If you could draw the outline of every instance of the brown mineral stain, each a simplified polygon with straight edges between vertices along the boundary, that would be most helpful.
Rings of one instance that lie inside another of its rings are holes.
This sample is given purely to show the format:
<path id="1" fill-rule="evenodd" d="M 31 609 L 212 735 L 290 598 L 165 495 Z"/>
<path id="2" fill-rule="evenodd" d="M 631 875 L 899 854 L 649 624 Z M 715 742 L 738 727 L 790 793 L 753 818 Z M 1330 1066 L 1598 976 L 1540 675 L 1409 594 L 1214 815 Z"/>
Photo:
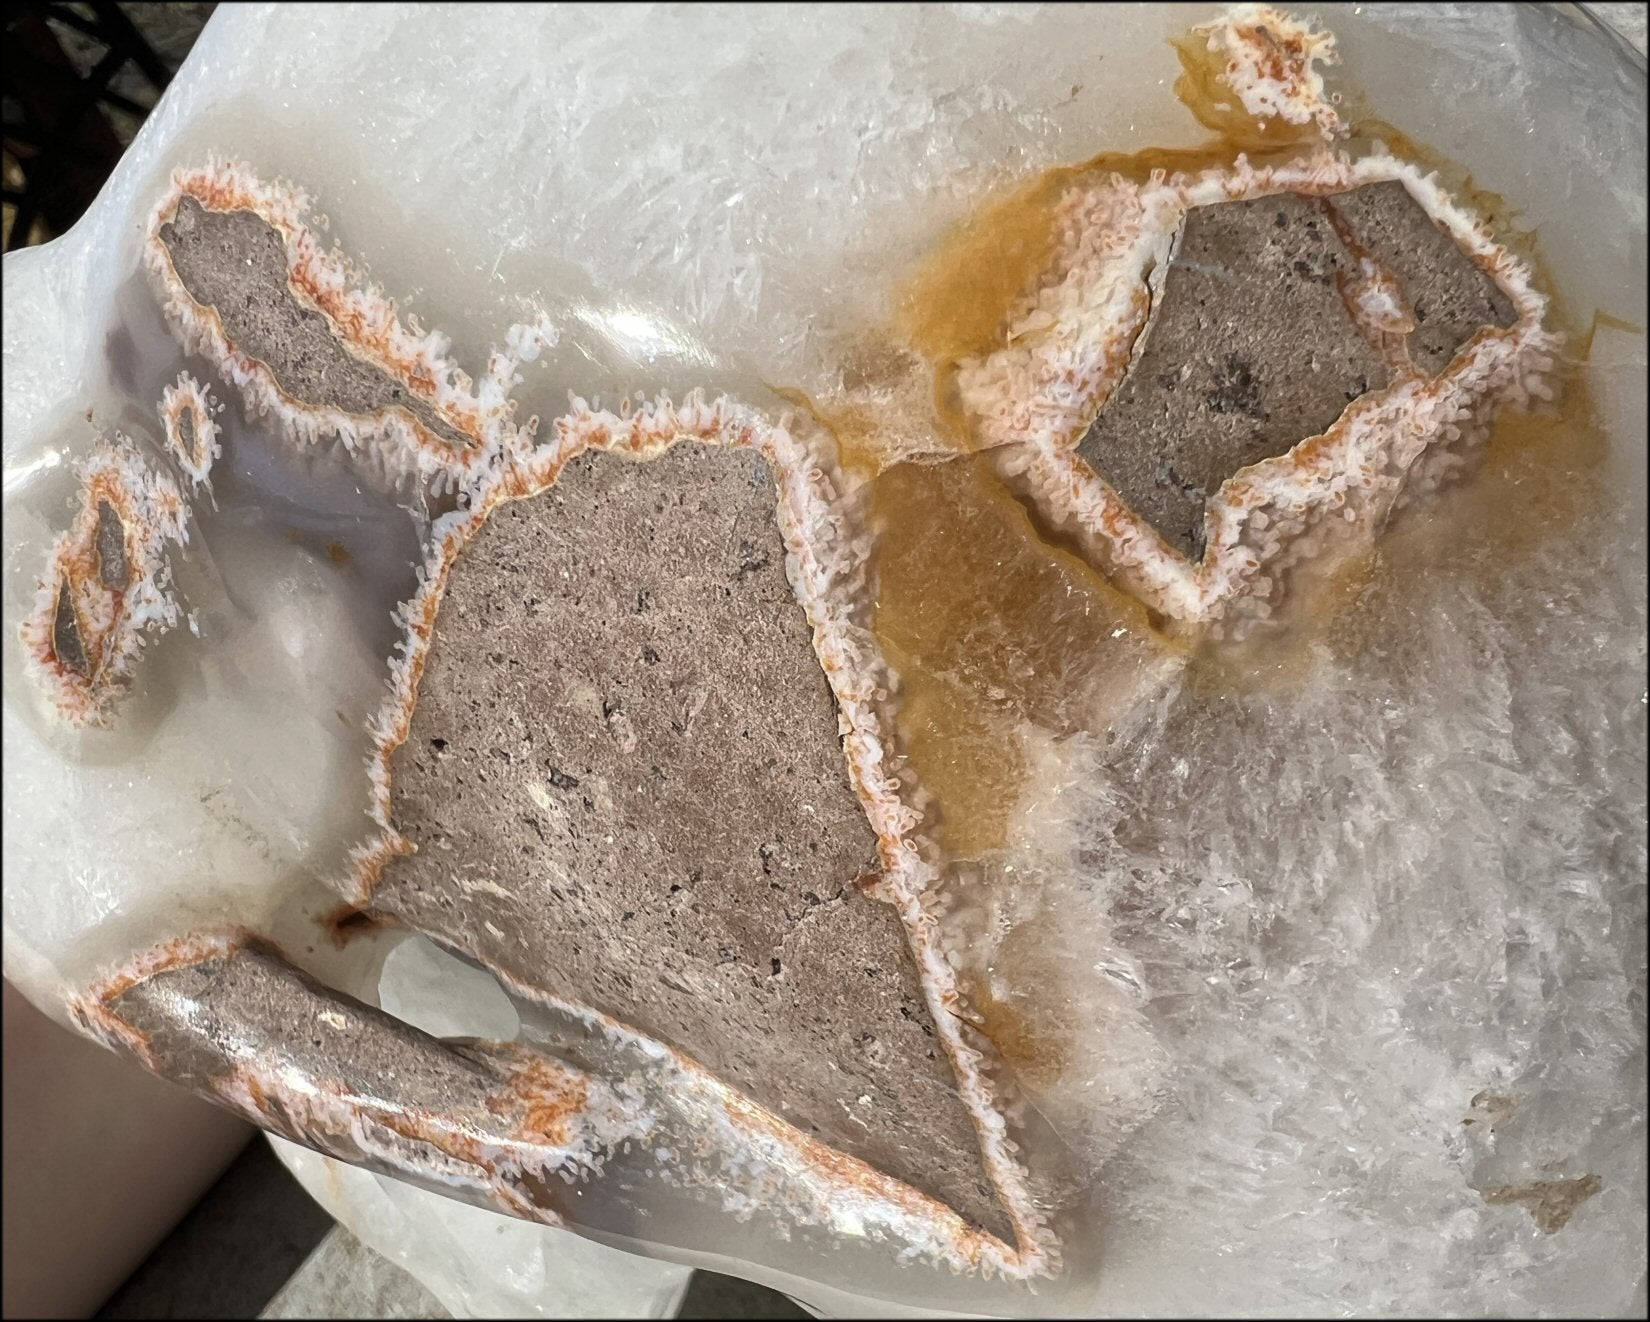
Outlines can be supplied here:
<path id="1" fill-rule="evenodd" d="M 1567 335 L 1564 347 L 1565 356 L 1574 361 L 1585 362 L 1590 356 L 1593 341 L 1600 328 L 1643 337 L 1645 327 L 1596 309 L 1585 329 Z"/>
<path id="2" fill-rule="evenodd" d="M 901 681 L 897 726 L 903 750 L 927 792 L 936 797 L 937 809 L 928 815 L 935 834 L 953 857 L 965 859 L 981 856 L 1004 846 L 1017 788 L 1024 778 L 1025 762 L 1012 717 L 1000 711 L 973 686 L 925 671 L 920 661 L 885 642 L 884 650 Z"/>
<path id="3" fill-rule="evenodd" d="M 502 1096 L 488 1099 L 489 1110 L 499 1102 L 507 1102 L 509 1109 L 519 1110 L 521 1117 L 512 1135 L 519 1143 L 565 1146 L 573 1139 L 575 1122 L 583 1116 L 587 1102 L 587 1080 L 539 1056 L 527 1059 Z"/>
<path id="4" fill-rule="evenodd" d="M 1081 166 L 1056 168 L 1013 187 L 986 202 L 960 224 L 913 271 L 895 300 L 895 328 L 903 340 L 938 366 L 989 353 L 1001 345 L 1007 314 L 1029 291 L 1034 290 L 1055 259 L 1057 237 L 1055 226 L 1057 205 L 1069 186 L 1082 175 Z"/>
<path id="5" fill-rule="evenodd" d="M 1003 1061 L 1021 1080 L 1053 1083 L 1059 1079 L 1065 1067 L 1068 1045 L 1074 1038 L 1069 1026 L 1051 1021 L 1045 1007 L 1040 1007 L 1033 1013 L 1026 1013 L 1010 1002 L 997 998 L 986 985 L 970 989 L 969 1004 L 978 1016 L 980 1029 L 990 1040 Z"/>
<path id="6" fill-rule="evenodd" d="M 818 415 L 836 439 L 840 458 L 845 472 L 858 477 L 871 477 L 881 468 L 886 456 L 879 442 L 883 421 L 874 407 L 851 402 L 828 414 Z"/>
<path id="7" fill-rule="evenodd" d="M 1480 467 L 1467 480 L 1400 514 L 1377 551 L 1387 578 L 1401 583 L 1408 576 L 1448 570 L 1469 575 L 1487 586 L 1504 578 L 1510 564 L 1542 554 L 1557 542 L 1574 535 L 1579 525 L 1606 503 L 1601 483 L 1610 444 L 1583 381 L 1574 378 L 1560 384 L 1564 394 L 1559 406 L 1529 413 L 1503 412 L 1494 427 Z"/>
<path id="8" fill-rule="evenodd" d="M 1185 675 L 1190 691 L 1208 696 L 1247 691 L 1283 691 L 1310 680 L 1327 658 L 1345 664 L 1384 648 L 1395 630 L 1434 626 L 1435 621 L 1417 616 L 1421 585 L 1444 576 L 1473 584 L 1475 597 L 1487 598 L 1502 588 L 1511 567 L 1549 553 L 1574 537 L 1607 501 L 1602 484 L 1609 443 L 1584 384 L 1575 378 L 1560 383 L 1561 403 L 1530 413 L 1502 412 L 1476 467 L 1468 476 L 1396 512 L 1368 550 L 1294 578 L 1279 617 L 1282 628 L 1258 630 L 1239 642 L 1204 639 Z"/>
<path id="9" fill-rule="evenodd" d="M 1517 1099 L 1512 1096 L 1481 1091 L 1472 1098 L 1470 1103 L 1471 1113 L 1462 1119 L 1463 1126 L 1472 1126 L 1482 1122 L 1492 1131 L 1499 1129 L 1511 1120 L 1517 1111 Z"/>
<path id="10" fill-rule="evenodd" d="M 1059 239 L 1057 224 L 1059 203 L 1073 187 L 1112 175 L 1143 184 L 1158 170 L 1170 175 L 1232 165 L 1243 146 L 1225 139 L 1202 146 L 1102 153 L 1075 165 L 1056 167 L 1003 190 L 959 223 L 906 277 L 895 296 L 894 330 L 902 341 L 934 365 L 934 404 L 940 430 L 958 450 L 975 448 L 955 395 L 957 365 L 965 359 L 983 357 L 1006 345 L 1009 316 L 1023 300 L 1052 278 Z M 1256 167 L 1275 164 L 1298 153 L 1293 145 L 1247 152 Z"/>
<path id="11" fill-rule="evenodd" d="M 1204 126 L 1216 132 L 1230 147 L 1251 152 L 1286 146 L 1315 143 L 1320 140 L 1320 129 L 1314 118 L 1298 125 L 1278 117 L 1260 118 L 1247 111 L 1238 97 L 1222 79 L 1228 70 L 1225 52 L 1210 51 L 1207 36 L 1192 32 L 1169 38 L 1184 71 L 1173 87 L 1174 95 Z M 1264 71 L 1279 82 L 1286 81 L 1285 60 L 1301 66 L 1305 57 L 1297 42 L 1280 50 L 1274 66 Z"/>
<path id="12" fill-rule="evenodd" d="M 775 387 L 775 393 L 808 414 L 828 432 L 836 443 L 839 467 L 847 475 L 855 479 L 873 477 L 883 466 L 886 452 L 882 439 L 889 422 L 872 407 L 852 401 L 828 410 L 804 391 L 791 387 Z"/>
<path id="13" fill-rule="evenodd" d="M 404 926 L 394 916 L 364 909 L 345 903 L 320 916 L 320 924 L 333 944 L 341 949 L 358 937 L 381 929 Z"/>
<path id="14" fill-rule="evenodd" d="M 353 558 L 352 554 L 342 542 L 332 539 L 319 548 L 329 562 L 335 566 L 342 567 L 350 563 Z M 286 530 L 286 539 L 289 543 L 312 551 L 316 549 L 310 534 L 301 528 L 291 527 Z"/>
<path id="15" fill-rule="evenodd" d="M 1603 1183 L 1598 1176 L 1590 1174 L 1576 1179 L 1533 1181 L 1522 1185 L 1494 1187 L 1483 1191 L 1484 1202 L 1493 1205 L 1523 1205 L 1540 1230 L 1549 1235 L 1558 1232 L 1568 1223 L 1580 1205 L 1600 1191 Z"/>
<path id="16" fill-rule="evenodd" d="M 1045 543 L 983 455 L 935 464 L 903 463 L 891 467 L 871 483 L 870 510 L 877 541 L 874 631 L 899 678 L 898 723 L 901 745 L 926 789 L 937 798 L 936 832 L 954 857 L 974 857 L 1001 847 L 1025 769 L 1022 733 L 1027 720 L 1054 734 L 1104 724 L 1142 671 L 1174 648 L 1150 627 L 1144 609 L 1074 556 Z"/>

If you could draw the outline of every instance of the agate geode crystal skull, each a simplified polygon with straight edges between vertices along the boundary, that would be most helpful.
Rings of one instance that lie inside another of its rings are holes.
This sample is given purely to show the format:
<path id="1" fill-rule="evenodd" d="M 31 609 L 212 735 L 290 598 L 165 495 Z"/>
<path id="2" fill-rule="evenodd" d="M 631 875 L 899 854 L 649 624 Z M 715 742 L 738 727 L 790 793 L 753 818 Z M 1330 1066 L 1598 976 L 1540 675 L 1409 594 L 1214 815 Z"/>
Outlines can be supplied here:
<path id="1" fill-rule="evenodd" d="M 730 1264 L 833 1309 L 867 1297 L 966 1311 L 1080 1310 L 1104 1295 L 1111 1243 L 1134 1244 L 1108 1192 L 1152 1183 L 1158 1145 L 1180 1143 L 1197 1169 L 1166 1193 L 1238 1225 L 1249 1173 L 1348 1149 L 1342 1130 L 1295 1114 L 1315 1085 L 1199 1093 L 1196 1068 L 1253 1039 L 1284 1061 L 1331 1056 L 1298 1017 L 1401 1024 L 1391 872 L 1438 865 L 1399 825 L 1432 719 L 1468 743 L 1501 724 L 1475 693 L 1441 716 L 1406 684 L 1357 669 L 1384 648 L 1426 671 L 1443 645 L 1382 593 L 1422 581 L 1514 691 L 1533 673 L 1490 606 L 1452 604 L 1450 573 L 1392 570 L 1335 607 L 1322 594 L 1387 555 L 1407 566 L 1451 489 L 1526 479 L 1475 475 L 1499 416 L 1558 412 L 1561 336 L 1522 248 L 1397 148 L 1356 133 L 1322 83 L 1335 39 L 1277 12 L 1247 5 L 1180 38 L 1185 95 L 1221 143 L 1054 170 L 1036 187 L 1037 231 L 975 333 L 937 345 L 939 293 L 992 285 L 964 259 L 1011 248 L 1002 233 L 937 247 L 892 330 L 867 313 L 794 338 L 829 369 L 791 381 L 728 370 L 722 351 L 586 292 L 524 305 L 492 349 L 422 328 L 329 241 L 312 200 L 247 151 L 186 142 L 128 203 L 142 234 L 103 346 L 121 404 L 82 420 L 50 499 L 35 500 L 8 591 L 7 752 L 59 795 L 6 848 L 32 888 L 64 867 L 86 899 L 44 918 L 7 905 L 7 973 L 97 1037 L 314 1152 L 518 1218 L 681 1261 Z M 1513 1082 L 1544 1066 L 1526 1049 L 1449 1041 L 1448 1014 L 1409 1036 L 1482 1085 L 1415 1102 L 1442 1165 L 1413 1177 L 1488 1262 L 1614 1198 L 1643 1115 L 1610 1160 L 1517 1136 Z M 1318 754 L 1352 757 L 1338 824 L 1297 786 Z M 1476 1298 L 1445 1254 L 1413 1298 L 1463 1308 Z M 1298 841 L 1219 787 L 1231 765 L 1247 804 L 1275 794 L 1301 822 Z M 1308 1068 L 1379 1093 L 1403 1072 L 1336 1060 Z M 1621 809 L 1621 781 L 1575 791 L 1589 832 Z M 74 817 L 96 798 L 119 853 L 76 844 Z M 1372 1143 L 1390 1164 L 1427 1161 L 1391 1117 Z M 1322 623 L 1363 613 L 1382 642 L 1361 653 Z M 1123 1298 L 1157 1270 L 1133 1247 L 1111 1266 Z M 420 1006 L 415 963 L 471 993 Z M 1602 1075 L 1572 1089 L 1596 1110 L 1630 1085 Z M 1600 631 L 1632 634 L 1632 612 L 1592 602 Z M 1290 689 L 1243 669 L 1287 653 Z M 1196 1107 L 1198 1142 L 1155 1136 Z M 584 334 L 632 347 L 621 373 Z M 1327 1194 L 1303 1174 L 1289 1217 Z M 1491 990 L 1461 1015 L 1512 1015 Z M 1180 1223 L 1143 1197 L 1138 1225 Z M 1468 811 L 1501 811 L 1469 776 Z M 1230 995 L 1228 1029 L 1197 998 Z M 168 858 L 204 841 L 178 884 Z M 538 374 L 573 392 L 550 406 Z"/>

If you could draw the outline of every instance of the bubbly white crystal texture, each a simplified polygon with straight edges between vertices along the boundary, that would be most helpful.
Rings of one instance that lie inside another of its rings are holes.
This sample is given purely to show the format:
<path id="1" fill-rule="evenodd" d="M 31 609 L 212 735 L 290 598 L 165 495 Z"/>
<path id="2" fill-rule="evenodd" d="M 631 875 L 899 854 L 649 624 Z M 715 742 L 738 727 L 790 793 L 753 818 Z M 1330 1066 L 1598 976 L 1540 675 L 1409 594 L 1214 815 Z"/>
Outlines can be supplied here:
<path id="1" fill-rule="evenodd" d="M 1246 112 L 1258 118 L 1278 117 L 1287 123 L 1299 125 L 1315 120 L 1325 133 L 1345 132 L 1345 125 L 1324 93 L 1323 75 L 1315 66 L 1336 61 L 1334 37 L 1269 6 L 1241 3 L 1210 23 L 1193 28 L 1191 35 L 1206 39 L 1209 52 L 1223 63 L 1218 80 L 1239 98 Z"/>

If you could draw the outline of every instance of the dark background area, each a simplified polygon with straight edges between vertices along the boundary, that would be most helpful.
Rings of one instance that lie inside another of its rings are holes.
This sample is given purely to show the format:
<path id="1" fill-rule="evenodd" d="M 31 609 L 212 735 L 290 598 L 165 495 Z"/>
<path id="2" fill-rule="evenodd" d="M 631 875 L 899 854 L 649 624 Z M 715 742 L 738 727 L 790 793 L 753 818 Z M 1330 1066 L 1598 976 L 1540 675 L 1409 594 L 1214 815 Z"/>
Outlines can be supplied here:
<path id="1" fill-rule="evenodd" d="M 48 240 L 66 231 L 89 205 L 189 51 L 215 5 L 207 3 L 13 3 L 5 8 L 5 41 L 3 57 L 4 188 L 3 245 L 6 251 Z"/>

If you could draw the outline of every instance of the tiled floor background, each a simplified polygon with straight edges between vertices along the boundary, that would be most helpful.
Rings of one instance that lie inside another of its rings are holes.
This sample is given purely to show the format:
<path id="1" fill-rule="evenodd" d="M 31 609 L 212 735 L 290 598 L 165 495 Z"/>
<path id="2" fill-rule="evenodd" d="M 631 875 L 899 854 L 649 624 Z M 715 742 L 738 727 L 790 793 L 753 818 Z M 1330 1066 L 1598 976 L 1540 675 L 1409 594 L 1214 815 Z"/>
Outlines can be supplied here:
<path id="1" fill-rule="evenodd" d="M 252 1143 L 195 1208 L 100 1311 L 100 1318 L 440 1318 L 450 1316 L 415 1280 L 361 1245 L 306 1196 L 263 1141 Z M 685 1318 L 799 1318 L 808 1316 L 785 1297 L 747 1282 L 700 1271 L 695 1276 L 678 1315 Z M 181 60 L 213 7 L 209 4 L 125 4 L 121 6 L 171 65 Z M 1646 8 L 1636 2 L 1584 5 L 1618 28 L 1642 55 L 1646 45 Z M 115 126 L 125 142 L 135 130 L 136 122 Z"/>

